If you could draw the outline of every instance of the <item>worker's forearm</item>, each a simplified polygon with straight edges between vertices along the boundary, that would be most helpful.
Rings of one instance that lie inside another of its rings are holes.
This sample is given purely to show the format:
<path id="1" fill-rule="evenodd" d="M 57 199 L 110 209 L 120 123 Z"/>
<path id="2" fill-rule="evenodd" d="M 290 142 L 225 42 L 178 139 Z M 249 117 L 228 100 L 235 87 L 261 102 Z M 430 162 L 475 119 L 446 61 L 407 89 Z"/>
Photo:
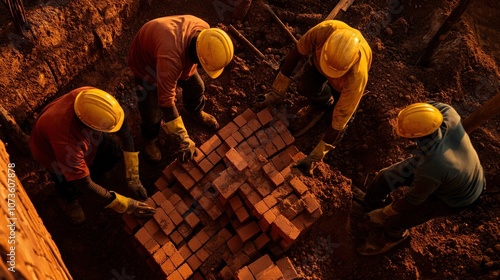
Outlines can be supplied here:
<path id="1" fill-rule="evenodd" d="M 280 70 L 284 76 L 290 77 L 293 71 L 302 57 L 297 48 L 296 46 L 286 57 L 282 67 Z"/>
<path id="2" fill-rule="evenodd" d="M 114 198 L 112 194 L 106 189 L 99 185 L 95 183 L 91 180 L 90 175 L 83 178 L 73 181 L 73 182 L 77 188 L 94 200 L 101 206 L 103 207 L 109 204 Z"/>
<path id="3" fill-rule="evenodd" d="M 122 143 L 122 149 L 125 151 L 130 152 L 134 152 L 135 150 L 133 137 L 129 126 L 127 120 L 127 116 L 124 120 L 123 124 L 119 131 L 117 131 L 117 135 L 118 135 Z"/>
<path id="4" fill-rule="evenodd" d="M 166 122 L 172 121 L 173 120 L 180 116 L 179 115 L 178 111 L 175 105 L 171 107 L 162 107 L 163 115 L 163 120 Z"/>

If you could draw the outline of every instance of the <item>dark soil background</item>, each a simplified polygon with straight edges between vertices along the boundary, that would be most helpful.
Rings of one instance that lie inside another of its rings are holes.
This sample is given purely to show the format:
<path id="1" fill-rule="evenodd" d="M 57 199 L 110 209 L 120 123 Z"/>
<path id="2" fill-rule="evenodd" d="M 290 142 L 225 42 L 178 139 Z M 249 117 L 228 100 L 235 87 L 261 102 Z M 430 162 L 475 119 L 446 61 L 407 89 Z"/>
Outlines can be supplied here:
<path id="1" fill-rule="evenodd" d="M 428 67 L 415 66 L 415 62 L 432 36 L 459 0 L 421 1 L 389 0 L 358 0 L 339 18 L 362 32 L 373 50 L 373 62 L 367 87 L 355 118 L 349 126 L 341 144 L 327 156 L 313 176 L 323 182 L 314 186 L 313 191 L 322 201 L 325 211 L 316 230 L 308 233 L 287 253 L 303 277 L 310 279 L 499 279 L 500 271 L 500 169 L 499 117 L 493 118 L 470 135 L 486 173 L 488 188 L 479 205 L 454 217 L 436 219 L 411 230 L 411 239 L 390 252 L 376 257 L 361 257 L 354 252 L 368 234 L 360 205 L 347 201 L 335 201 L 334 189 L 355 185 L 364 190 L 378 170 L 408 157 L 407 142 L 393 134 L 393 121 L 399 110 L 412 103 L 430 99 L 452 104 L 464 118 L 497 93 L 500 87 L 498 65 L 500 61 L 500 2 L 493 0 L 476 0 L 442 42 Z M 124 224 L 119 215 L 108 210 L 95 209 L 90 201 L 81 199 L 88 221 L 83 227 L 70 227 L 57 206 L 52 184 L 45 171 L 29 157 L 22 155 L 10 144 L 8 148 L 18 175 L 59 248 L 69 270 L 75 279 L 133 279 L 122 277 L 128 275 L 140 279 L 157 279 L 133 247 L 132 240 L 123 229 Z M 126 21 L 128 25 L 97 62 L 61 88 L 58 95 L 84 85 L 96 86 L 117 96 L 132 117 L 130 121 L 138 148 L 142 149 L 136 101 L 132 88 L 132 76 L 126 65 L 128 49 L 135 33 L 148 20 L 166 15 L 191 14 L 202 18 L 214 26 L 231 23 L 270 59 L 281 61 L 292 47 L 292 42 L 263 8 L 264 1 L 253 1 L 247 16 L 243 21 L 233 21 L 230 10 L 223 14 L 216 4 L 222 1 L 143 1 L 139 14 Z M 222 126 L 252 105 L 255 96 L 268 91 L 277 73 L 235 41 L 235 59 L 218 79 L 212 80 L 200 69 L 207 86 L 207 111 L 215 115 Z M 293 1 L 275 0 L 268 2 L 297 38 L 323 19 L 338 1 L 300 0 Z M 175 157 L 175 144 L 169 136 L 161 134 L 163 160 L 157 165 L 141 160 L 141 179 L 151 192 L 162 171 Z M 306 154 L 312 150 L 330 122 L 326 117 L 307 134 L 296 139 L 295 145 Z M 334 203 L 345 206 L 350 218 L 350 233 L 340 237 L 331 225 L 336 216 L 327 209 Z M 293 85 L 285 100 L 273 109 L 285 116 L 292 116 L 307 100 L 297 95 Z M 126 194 L 123 166 L 117 166 L 109 177 L 96 180 L 104 186 Z M 186 118 L 185 123 L 194 141 L 201 144 L 213 134 Z M 0 15 L 3 33 L 12 28 L 7 15 L 3 9 Z M 39 3 L 26 2 L 27 9 L 37 9 Z"/>

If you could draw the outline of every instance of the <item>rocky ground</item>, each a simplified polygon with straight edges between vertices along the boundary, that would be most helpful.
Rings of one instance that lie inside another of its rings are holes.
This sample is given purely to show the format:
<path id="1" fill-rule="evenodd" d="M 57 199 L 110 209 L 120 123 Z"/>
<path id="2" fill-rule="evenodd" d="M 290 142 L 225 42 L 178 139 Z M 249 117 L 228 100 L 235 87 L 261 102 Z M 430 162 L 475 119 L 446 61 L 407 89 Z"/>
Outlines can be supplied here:
<path id="1" fill-rule="evenodd" d="M 459 1 L 358 0 L 339 18 L 362 32 L 373 50 L 373 62 L 367 87 L 357 113 L 341 144 L 324 159 L 325 163 L 316 170 L 314 177 L 322 182 L 312 188 L 326 210 L 315 231 L 309 232 L 288 254 L 304 278 L 311 279 L 498 279 L 500 272 L 500 190 L 499 186 L 500 122 L 498 116 L 470 134 L 486 173 L 488 188 L 479 205 L 454 217 L 436 219 L 411 230 L 411 239 L 389 253 L 374 257 L 362 257 L 354 251 L 366 238 L 367 230 L 361 207 L 356 202 L 336 200 L 333 189 L 355 185 L 364 190 L 378 170 L 409 156 L 405 141 L 397 137 L 393 131 L 394 119 L 398 111 L 410 103 L 432 99 L 453 105 L 462 117 L 466 117 L 498 92 L 500 75 L 498 68 L 500 60 L 499 33 L 500 4 L 493 0 L 477 0 L 472 3 L 462 18 L 444 39 L 428 67 L 416 66 L 416 61 L 432 35 Z M 84 227 L 72 228 L 65 222 L 55 203 L 56 199 L 46 174 L 29 156 L 23 156 L 10 145 L 9 150 L 19 169 L 18 174 L 60 250 L 67 266 L 75 279 L 117 279 L 125 273 L 140 279 L 155 279 L 131 245 L 130 237 L 122 230 L 123 223 L 117 214 L 92 208 L 92 202 L 82 201 L 89 221 Z M 132 90 L 132 78 L 126 66 L 127 50 L 135 33 L 148 19 L 173 14 L 192 14 L 203 18 L 213 26 L 233 24 L 270 59 L 281 61 L 292 46 L 291 41 L 263 8 L 264 1 L 253 1 L 245 19 L 238 21 L 231 17 L 242 15 L 234 12 L 234 4 L 243 1 L 145 1 L 140 13 L 128 21 L 123 33 L 102 55 L 101 59 L 62 87 L 59 94 L 82 85 L 94 85 L 115 94 L 134 117 L 131 121 L 138 147 L 143 148 L 138 131 L 136 102 Z M 219 79 L 211 80 L 200 70 L 207 86 L 207 111 L 213 113 L 223 125 L 249 107 L 256 96 L 268 90 L 277 72 L 236 42 L 235 58 Z M 293 1 L 275 0 L 268 2 L 297 38 L 325 17 L 338 1 L 301 0 Z M 141 160 L 141 176 L 145 186 L 152 186 L 162 170 L 175 157 L 172 140 L 162 134 L 163 160 L 157 165 Z M 321 137 L 329 121 L 326 117 L 308 133 L 296 140 L 297 147 L 307 154 Z M 331 221 L 337 217 L 329 210 L 333 205 L 343 205 L 350 220 L 350 234 L 338 235 L 339 230 L 331 227 Z M 307 102 L 292 87 L 286 100 L 278 104 L 274 109 L 290 116 Z M 211 137 L 211 132 L 188 120 L 186 124 L 195 142 L 201 143 Z M 111 178 L 100 181 L 103 185 L 110 184 L 119 191 L 123 189 L 122 166 L 117 166 Z M 28 9 L 37 9 L 38 5 L 30 4 Z"/>

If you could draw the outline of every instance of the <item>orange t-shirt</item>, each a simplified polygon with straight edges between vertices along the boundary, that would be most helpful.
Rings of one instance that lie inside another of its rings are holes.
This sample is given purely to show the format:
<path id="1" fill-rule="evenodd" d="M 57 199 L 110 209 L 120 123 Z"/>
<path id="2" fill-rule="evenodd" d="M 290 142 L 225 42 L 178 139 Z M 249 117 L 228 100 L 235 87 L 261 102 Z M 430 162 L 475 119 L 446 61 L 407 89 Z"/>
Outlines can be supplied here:
<path id="1" fill-rule="evenodd" d="M 135 76 L 142 79 L 151 85 L 157 85 L 158 102 L 161 107 L 171 107 L 175 105 L 175 90 L 178 80 L 186 80 L 194 74 L 197 65 L 188 57 L 188 51 L 191 40 L 201 31 L 210 27 L 208 23 L 199 18 L 189 15 L 182 15 L 180 16 L 171 16 L 159 18 L 152 20 L 143 25 L 133 40 L 129 54 L 129 65 Z M 143 85 L 146 89 L 148 85 Z"/>
<path id="2" fill-rule="evenodd" d="M 102 132 L 93 130 L 81 123 L 76 115 L 74 111 L 74 102 L 77 96 L 82 90 L 86 90 L 93 87 L 82 87 L 73 90 L 69 93 L 64 95 L 47 105 L 41 113 L 31 133 L 30 140 L 30 148 L 34 158 L 42 164 L 49 172 L 64 176 L 67 181 L 71 181 L 83 178 L 90 174 L 88 167 L 92 162 L 96 155 L 98 145 L 102 137 Z"/>

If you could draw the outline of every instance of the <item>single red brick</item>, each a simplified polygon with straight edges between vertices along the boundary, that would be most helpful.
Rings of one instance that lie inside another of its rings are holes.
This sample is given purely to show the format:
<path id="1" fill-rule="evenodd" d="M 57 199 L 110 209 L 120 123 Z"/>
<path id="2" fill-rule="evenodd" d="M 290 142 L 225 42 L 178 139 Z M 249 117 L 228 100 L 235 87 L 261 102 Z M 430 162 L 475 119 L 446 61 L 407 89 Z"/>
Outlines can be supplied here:
<path id="1" fill-rule="evenodd" d="M 192 212 L 186 216 L 185 219 L 188 225 L 193 229 L 200 223 L 200 219 Z"/>
<path id="2" fill-rule="evenodd" d="M 214 221 L 220 217 L 223 214 L 221 210 L 217 207 L 213 207 L 207 211 L 207 213 L 213 221 Z"/>
<path id="3" fill-rule="evenodd" d="M 195 185 L 189 192 L 192 198 L 196 200 L 200 199 L 203 195 L 203 190 L 202 190 L 197 186 Z"/>
<path id="4" fill-rule="evenodd" d="M 175 208 L 180 215 L 183 216 L 189 209 L 189 208 L 183 200 L 182 200 L 175 204 Z"/>
<path id="5" fill-rule="evenodd" d="M 253 207 L 252 214 L 258 219 L 260 219 L 269 209 L 263 200 L 260 200 L 258 203 L 254 204 L 254 209 Z"/>
<path id="6" fill-rule="evenodd" d="M 246 267 L 243 267 L 239 270 L 236 272 L 235 277 L 234 275 L 235 280 L 255 280 L 254 276 L 253 275 L 248 268 L 248 266 L 244 266 Z"/>
<path id="7" fill-rule="evenodd" d="M 205 174 L 209 172 L 214 166 L 206 157 L 205 159 L 204 159 L 200 161 L 198 166 Z"/>
<path id="8" fill-rule="evenodd" d="M 241 239 L 238 235 L 235 235 L 227 241 L 227 244 L 231 252 L 234 254 L 240 251 L 243 247 L 243 243 Z"/>
<path id="9" fill-rule="evenodd" d="M 256 275 L 256 279 L 259 280 L 277 280 L 284 279 L 281 270 L 275 265 L 274 265 L 269 268 L 263 271 Z"/>
<path id="10" fill-rule="evenodd" d="M 307 157 L 307 155 L 303 154 L 305 153 L 300 152 L 298 153 L 294 156 L 293 157 L 294 162 L 297 162 L 301 160 L 302 159 Z"/>
<path id="11" fill-rule="evenodd" d="M 155 193 L 150 197 L 154 200 L 154 201 L 156 205 L 161 205 L 166 199 L 166 198 L 161 192 L 157 192 Z"/>
<path id="12" fill-rule="evenodd" d="M 178 270 L 175 270 L 173 273 L 168 276 L 166 280 L 184 280 L 184 279 Z"/>
<path id="13" fill-rule="evenodd" d="M 248 127 L 253 131 L 251 132 L 255 132 L 259 130 L 262 126 L 262 125 L 257 119 L 253 119 L 251 120 L 247 123 Z M 246 138 L 248 138 L 247 136 Z"/>
<path id="14" fill-rule="evenodd" d="M 288 131 L 287 125 L 283 120 L 279 119 L 273 123 L 274 128 L 281 134 Z"/>
<path id="15" fill-rule="evenodd" d="M 217 154 L 222 158 L 224 157 L 227 152 L 231 147 L 226 143 L 222 143 L 216 150 Z"/>
<path id="16" fill-rule="evenodd" d="M 222 128 L 217 132 L 221 139 L 224 140 L 228 138 L 230 136 L 236 131 L 238 130 L 238 126 L 235 123 L 231 122 Z"/>
<path id="17" fill-rule="evenodd" d="M 269 138 L 269 137 L 265 132 L 264 130 L 258 130 L 255 135 L 258 140 L 260 144 L 260 145 L 264 145 L 270 141 Z"/>
<path id="18" fill-rule="evenodd" d="M 165 212 L 162 209 L 158 208 L 153 217 L 156 221 L 160 227 L 163 232 L 167 235 L 169 235 L 175 229 L 175 225 Z"/>
<path id="19" fill-rule="evenodd" d="M 257 113 L 257 117 L 261 124 L 264 126 L 268 124 L 273 120 L 273 116 L 272 115 L 268 108 L 265 109 Z"/>
<path id="20" fill-rule="evenodd" d="M 310 214 L 311 214 L 319 208 L 321 207 L 319 203 L 316 198 L 309 193 L 302 197 L 303 202 L 304 200 L 304 204 L 306 211 Z"/>
<path id="21" fill-rule="evenodd" d="M 194 254 L 186 260 L 187 264 L 188 264 L 192 271 L 194 271 L 199 268 L 202 264 L 202 262 L 196 254 Z M 189 278 L 184 278 L 187 279 Z"/>
<path id="22" fill-rule="evenodd" d="M 261 146 L 259 142 L 259 141 L 255 135 L 251 136 L 250 136 L 246 141 L 252 149 L 253 149 L 257 148 Z"/>
<path id="23" fill-rule="evenodd" d="M 180 165 L 184 170 L 185 171 L 189 173 L 190 170 L 196 166 L 194 162 L 190 161 L 185 161 L 187 162 L 181 162 Z"/>
<path id="24" fill-rule="evenodd" d="M 278 135 L 274 137 L 273 136 L 272 141 L 277 150 L 280 151 L 286 147 L 286 144 L 282 138 Z"/>
<path id="25" fill-rule="evenodd" d="M 144 228 L 140 228 L 134 236 L 137 241 L 141 244 L 143 245 L 145 244 L 152 238 L 148 231 L 143 227 Z"/>
<path id="26" fill-rule="evenodd" d="M 249 193 L 253 192 L 253 189 L 249 183 L 245 182 L 240 187 L 238 191 L 239 193 L 242 197 L 246 197 Z"/>
<path id="27" fill-rule="evenodd" d="M 260 228 L 256 222 L 254 221 L 251 222 L 244 226 L 239 228 L 236 230 L 242 241 L 244 243 L 249 240 L 255 236 L 260 233 Z"/>
<path id="28" fill-rule="evenodd" d="M 243 206 L 241 207 L 235 211 L 236 216 L 238 220 L 242 223 L 246 221 L 250 218 L 250 216 L 247 210 Z"/>
<path id="29" fill-rule="evenodd" d="M 167 188 L 161 191 L 164 196 L 168 199 L 172 194 L 173 196 L 173 191 L 172 193 L 171 189 Z"/>
<path id="30" fill-rule="evenodd" d="M 249 257 L 251 259 L 255 259 L 258 255 L 259 257 L 259 253 L 256 248 L 254 243 L 251 241 L 247 241 L 244 245 L 243 249 L 243 253 Z"/>
<path id="31" fill-rule="evenodd" d="M 246 141 L 242 141 L 236 148 L 236 149 L 244 159 L 248 157 L 246 156 L 250 154 L 254 151 L 253 150 L 250 146 Z"/>
<path id="32" fill-rule="evenodd" d="M 296 271 L 294 266 L 290 259 L 287 257 L 283 257 L 276 262 L 276 264 L 279 268 L 283 274 L 285 280 L 286 279 L 293 279 L 297 277 L 298 277 L 297 271 Z"/>
<path id="33" fill-rule="evenodd" d="M 279 136 L 279 134 L 273 127 L 269 127 L 264 130 L 267 135 L 270 138 L 268 139 L 272 139 L 276 137 L 277 136 Z"/>
<path id="34" fill-rule="evenodd" d="M 272 141 L 269 141 L 263 145 L 263 147 L 265 151 L 268 156 L 269 157 L 270 157 L 277 153 L 278 151 L 276 147 L 275 146 Z"/>
<path id="35" fill-rule="evenodd" d="M 255 261 L 249 265 L 248 266 L 249 270 L 251 271 L 253 275 L 257 275 L 261 272 L 274 265 L 274 264 L 270 257 L 266 254 Z"/>
<path id="36" fill-rule="evenodd" d="M 182 223 L 183 219 L 179 212 L 175 210 L 168 214 L 169 217 L 176 226 L 177 226 Z"/>
<path id="37" fill-rule="evenodd" d="M 206 233 L 204 229 L 203 229 L 199 231 L 195 236 L 202 245 L 206 243 L 209 239 L 210 238 L 207 233 Z"/>
<path id="38" fill-rule="evenodd" d="M 192 252 L 196 252 L 202 245 L 200 241 L 195 237 L 197 236 L 193 236 L 187 243 Z"/>
<path id="39" fill-rule="evenodd" d="M 146 228 L 146 229 L 151 236 L 153 236 L 160 228 L 156 221 L 154 219 L 150 219 L 149 221 L 144 224 L 144 228 Z"/>
<path id="40" fill-rule="evenodd" d="M 301 196 L 306 192 L 308 191 L 308 187 L 297 177 L 294 177 L 293 179 L 289 181 L 290 184 L 294 190 L 297 195 Z"/>
<path id="41" fill-rule="evenodd" d="M 228 241 L 232 236 L 232 235 L 226 228 L 222 228 L 218 233 L 218 237 L 224 239 L 226 241 Z"/>
<path id="42" fill-rule="evenodd" d="M 218 154 L 216 150 L 215 150 L 211 152 L 207 157 L 210 162 L 214 165 L 215 165 L 222 159 L 220 155 Z"/>
<path id="43" fill-rule="evenodd" d="M 195 182 L 191 176 L 183 170 L 179 169 L 175 169 L 173 172 L 173 174 L 177 181 L 181 184 L 184 189 L 188 190 L 192 187 L 194 186 Z"/>
<path id="44" fill-rule="evenodd" d="M 239 129 L 239 131 L 241 134 L 245 139 L 249 137 L 253 134 L 254 131 L 250 128 L 248 124 L 245 125 Z"/>
<path id="45" fill-rule="evenodd" d="M 280 135 L 282 139 L 285 143 L 287 146 L 293 144 L 295 140 L 295 139 L 290 132 L 286 131 L 288 132 L 284 132 L 281 134 Z"/>
<path id="46" fill-rule="evenodd" d="M 167 257 L 166 253 L 162 250 L 158 250 L 153 254 L 153 258 L 157 264 L 161 266 L 167 259 Z"/>
<path id="47" fill-rule="evenodd" d="M 194 158 L 193 156 L 193 161 L 196 163 L 198 163 L 203 159 L 205 158 L 205 154 L 198 148 L 196 148 Z"/>
<path id="48" fill-rule="evenodd" d="M 269 209 L 270 208 L 271 208 L 275 206 L 278 202 L 278 200 L 272 195 L 267 195 L 269 196 L 264 197 L 263 201 L 265 202 Z"/>
<path id="49" fill-rule="evenodd" d="M 123 214 L 122 217 L 125 223 L 127 228 L 133 232 L 136 228 L 140 225 L 137 219 L 133 215 L 127 214 Z"/>
<path id="50" fill-rule="evenodd" d="M 219 277 L 224 280 L 228 280 L 232 278 L 233 277 L 233 273 L 229 267 L 228 266 L 224 266 L 224 267 L 219 273 Z"/>
<path id="51" fill-rule="evenodd" d="M 278 172 L 282 171 L 287 165 L 284 164 L 279 155 L 282 153 L 280 153 L 272 158 L 271 161 L 275 167 Z"/>
<path id="52" fill-rule="evenodd" d="M 295 240 L 290 241 L 283 239 L 279 242 L 279 243 L 281 247 L 285 250 L 287 250 L 291 248 L 295 243 Z"/>
<path id="53" fill-rule="evenodd" d="M 179 233 L 186 239 L 193 233 L 193 229 L 186 223 L 182 223 L 179 227 Z"/>
<path id="54" fill-rule="evenodd" d="M 253 208 L 255 204 L 256 204 L 263 199 L 262 198 L 257 192 L 253 191 L 246 196 L 245 203 L 248 208 Z"/>
<path id="55" fill-rule="evenodd" d="M 180 196 L 178 194 L 174 194 L 168 198 L 169 201 L 174 205 L 175 205 L 182 200 Z"/>
<path id="56" fill-rule="evenodd" d="M 241 115 L 239 115 L 232 121 L 239 127 L 241 127 L 247 123 L 247 121 L 243 116 L 243 115 L 239 114 Z"/>
<path id="57" fill-rule="evenodd" d="M 282 175 L 286 182 L 287 181 L 294 177 L 293 171 L 291 166 L 288 166 L 279 173 Z"/>
<path id="58" fill-rule="evenodd" d="M 184 261 L 184 259 L 178 251 L 176 250 L 172 255 L 171 257 L 170 255 L 170 261 L 171 259 L 173 263 L 176 268 L 180 267 L 180 266 Z"/>
<path id="59" fill-rule="evenodd" d="M 229 202 L 231 207 L 233 210 L 234 211 L 241 207 L 243 205 L 241 200 L 239 196 L 233 196 L 235 197 L 231 198 Z"/>
<path id="60" fill-rule="evenodd" d="M 168 242 L 170 242 L 170 240 L 166 234 L 163 231 L 159 230 L 151 237 L 154 238 L 161 246 Z"/>
<path id="61" fill-rule="evenodd" d="M 235 131 L 231 136 L 237 143 L 241 143 L 245 138 L 243 136 L 239 131 Z"/>
<path id="62" fill-rule="evenodd" d="M 240 181 L 237 181 L 232 183 L 226 188 L 219 190 L 220 192 L 219 198 L 223 204 L 224 206 L 228 201 L 230 199 L 231 199 L 238 189 L 244 182 Z"/>
<path id="63" fill-rule="evenodd" d="M 200 169 L 196 167 L 195 167 L 189 171 L 189 175 L 193 178 L 195 182 L 199 182 L 203 177 L 204 175 Z"/>
<path id="64" fill-rule="evenodd" d="M 293 192 L 293 188 L 287 183 L 285 183 L 273 191 L 271 194 L 272 195 L 279 200 L 287 196 Z"/>
<path id="65" fill-rule="evenodd" d="M 245 118 L 246 121 L 247 119 L 247 122 L 252 119 L 256 118 L 258 116 L 250 109 L 245 110 L 241 115 Z"/>
<path id="66" fill-rule="evenodd" d="M 179 231 L 174 231 L 170 236 L 170 238 L 174 244 L 178 246 L 180 244 L 184 241 L 184 237 L 181 235 Z"/>
<path id="67" fill-rule="evenodd" d="M 281 215 L 279 215 L 274 221 L 272 225 L 273 229 L 277 228 L 281 237 L 288 242 L 292 242 L 293 241 L 299 236 L 300 232 L 285 216 Z"/>
<path id="68" fill-rule="evenodd" d="M 159 248 L 160 250 L 160 248 L 159 244 L 155 240 L 151 238 L 151 239 L 146 242 L 146 244 L 144 244 L 144 248 L 148 251 L 149 255 L 153 255 Z"/>
<path id="69" fill-rule="evenodd" d="M 264 230 L 264 232 L 268 231 L 271 225 L 274 221 L 276 218 L 276 216 L 273 211 L 268 211 L 264 213 L 259 221 L 259 225 L 263 232 Z"/>
<path id="70" fill-rule="evenodd" d="M 231 136 L 230 135 L 227 139 L 226 137 L 225 144 L 227 144 L 229 148 L 233 148 L 237 146 L 238 144 L 238 142 Z"/>
<path id="71" fill-rule="evenodd" d="M 295 218 L 291 220 L 292 224 L 294 224 L 295 227 L 301 232 L 303 232 L 306 228 L 306 227 L 301 218 L 299 217 L 301 216 L 299 216 L 295 217 Z"/>
<path id="72" fill-rule="evenodd" d="M 196 253 L 196 255 L 199 259 L 201 262 L 205 262 L 205 260 L 207 260 L 210 255 L 204 248 L 200 248 Z"/>
<path id="73" fill-rule="evenodd" d="M 162 177 L 160 177 L 155 183 L 155 187 L 160 191 L 161 191 L 167 188 L 168 186 L 168 182 Z"/>
<path id="74" fill-rule="evenodd" d="M 260 251 L 271 241 L 270 237 L 265 233 L 262 233 L 253 241 L 257 250 Z"/>
<path id="75" fill-rule="evenodd" d="M 233 217 L 235 218 L 231 218 L 230 221 L 232 228 L 238 228 L 242 226 L 244 224 L 238 220 L 237 217 Z"/>
<path id="76" fill-rule="evenodd" d="M 185 259 L 189 258 L 192 254 L 192 252 L 188 245 L 189 244 L 185 244 L 178 249 L 180 250 L 178 250 L 182 257 Z"/>
<path id="77" fill-rule="evenodd" d="M 210 139 L 205 142 L 200 146 L 200 150 L 206 155 L 210 154 L 210 153 L 218 147 L 222 142 L 220 138 L 216 135 L 213 135 Z"/>
<path id="78" fill-rule="evenodd" d="M 269 181 L 264 181 L 260 183 L 256 189 L 257 192 L 263 197 L 269 195 L 274 188 Z"/>
<path id="79" fill-rule="evenodd" d="M 175 246 L 174 243 L 170 242 L 168 242 L 164 244 L 161 249 L 165 252 L 168 257 L 170 257 L 177 251 Z"/>
<path id="80" fill-rule="evenodd" d="M 189 265 L 186 263 L 185 263 L 178 268 L 178 272 L 180 273 L 184 280 L 185 279 L 189 279 L 193 274 L 193 272 Z"/>
<path id="81" fill-rule="evenodd" d="M 161 269 L 166 276 L 168 276 L 175 272 L 176 270 L 176 269 L 173 263 L 170 259 L 168 259 L 161 265 Z"/>
<path id="82" fill-rule="evenodd" d="M 201 207 L 206 211 L 210 210 L 214 205 L 211 199 L 206 196 L 203 196 L 199 198 L 198 202 Z"/>
<path id="83" fill-rule="evenodd" d="M 172 173 L 173 170 L 178 168 L 177 160 L 175 160 L 166 167 L 162 172 L 163 176 L 169 184 L 175 181 L 175 178 Z"/>
<path id="84" fill-rule="evenodd" d="M 164 201 L 160 206 L 164 211 L 167 215 L 168 214 L 175 210 L 175 206 L 168 199 Z"/>
<path id="85" fill-rule="evenodd" d="M 236 271 L 240 269 L 242 267 L 250 262 L 250 258 L 245 254 L 243 252 L 239 252 L 233 255 L 233 256 L 226 261 L 227 265 L 231 270 L 232 271 Z"/>
<path id="86" fill-rule="evenodd" d="M 288 166 L 293 163 L 293 159 L 291 155 L 285 150 L 286 151 L 282 151 L 278 156 L 281 160 L 285 166 Z"/>

